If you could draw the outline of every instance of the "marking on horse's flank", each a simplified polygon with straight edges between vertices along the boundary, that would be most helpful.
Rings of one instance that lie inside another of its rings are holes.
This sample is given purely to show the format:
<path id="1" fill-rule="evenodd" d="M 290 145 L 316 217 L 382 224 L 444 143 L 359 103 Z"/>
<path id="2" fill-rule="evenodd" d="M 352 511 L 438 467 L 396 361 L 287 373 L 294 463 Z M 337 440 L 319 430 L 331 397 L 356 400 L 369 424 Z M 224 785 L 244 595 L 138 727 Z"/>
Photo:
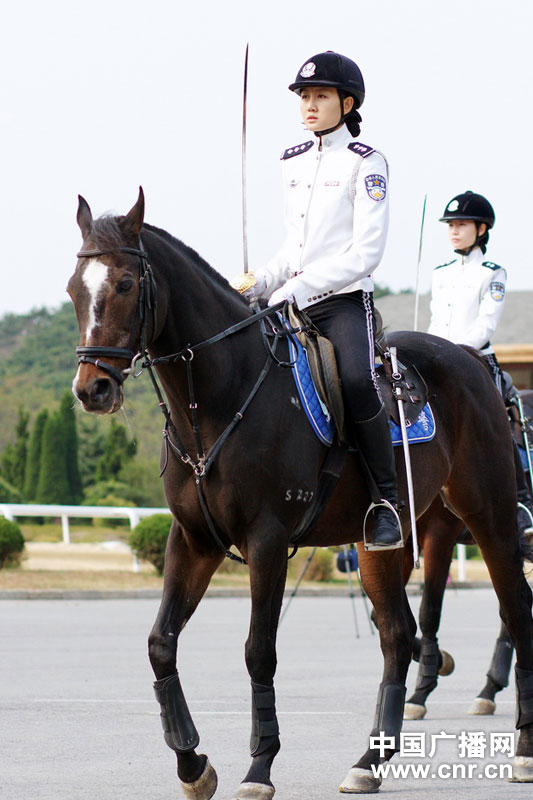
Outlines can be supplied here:
<path id="1" fill-rule="evenodd" d="M 82 277 L 83 282 L 90 294 L 89 318 L 86 334 L 86 344 L 89 344 L 89 339 L 93 330 L 98 324 L 96 320 L 96 307 L 98 296 L 106 282 L 108 274 L 108 266 L 96 259 L 90 261 L 85 270 Z"/>

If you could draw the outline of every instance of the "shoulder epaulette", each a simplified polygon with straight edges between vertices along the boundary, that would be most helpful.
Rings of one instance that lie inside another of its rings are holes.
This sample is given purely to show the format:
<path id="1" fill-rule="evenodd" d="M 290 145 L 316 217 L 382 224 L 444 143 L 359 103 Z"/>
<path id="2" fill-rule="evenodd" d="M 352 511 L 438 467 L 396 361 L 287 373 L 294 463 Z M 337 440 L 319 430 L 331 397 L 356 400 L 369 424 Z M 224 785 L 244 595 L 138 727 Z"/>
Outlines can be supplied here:
<path id="1" fill-rule="evenodd" d="M 308 151 L 314 144 L 314 140 L 310 140 L 302 144 L 286 149 L 281 156 L 281 160 L 285 160 L 301 154 Z"/>
<path id="2" fill-rule="evenodd" d="M 486 261 L 487 262 L 482 262 L 482 266 L 486 267 L 492 270 L 504 269 L 499 265 L 495 264 L 494 262 Z"/>
<path id="3" fill-rule="evenodd" d="M 448 262 L 447 262 L 436 267 L 434 268 L 436 269 L 440 269 L 440 268 L 448 266 L 457 262 L 457 259 L 453 259 L 452 261 Z"/>
<path id="4" fill-rule="evenodd" d="M 369 146 L 359 142 L 352 142 L 346 146 L 349 147 L 347 148 L 360 155 L 363 159 L 375 152 L 375 149 Z"/>

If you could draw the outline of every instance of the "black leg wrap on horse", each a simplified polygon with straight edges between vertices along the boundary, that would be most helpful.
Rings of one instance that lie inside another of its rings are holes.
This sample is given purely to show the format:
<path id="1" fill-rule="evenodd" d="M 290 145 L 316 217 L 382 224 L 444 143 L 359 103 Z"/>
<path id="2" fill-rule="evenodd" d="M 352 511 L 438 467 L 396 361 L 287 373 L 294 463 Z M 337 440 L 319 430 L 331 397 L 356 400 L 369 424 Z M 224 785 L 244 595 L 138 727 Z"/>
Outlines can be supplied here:
<path id="1" fill-rule="evenodd" d="M 186 752 L 194 750 L 199 745 L 199 735 L 192 720 L 180 683 L 178 673 L 176 672 L 154 683 L 154 689 L 156 697 L 161 707 L 161 719 L 165 741 L 170 748 L 176 752 Z"/>
<path id="2" fill-rule="evenodd" d="M 250 751 L 252 756 L 260 755 L 268 749 L 272 743 L 272 737 L 278 737 L 279 733 L 279 728 L 275 708 L 275 692 L 273 686 L 266 686 L 252 682 L 252 727 L 250 743 Z"/>
<path id="3" fill-rule="evenodd" d="M 516 682 L 516 728 L 518 729 L 526 725 L 533 723 L 533 671 L 525 670 L 515 666 Z"/>
<path id="4" fill-rule="evenodd" d="M 509 683 L 509 676 L 513 654 L 513 644 L 507 639 L 498 638 L 495 647 L 491 662 L 486 676 L 501 688 L 507 687 Z"/>
<path id="5" fill-rule="evenodd" d="M 416 690 L 425 690 L 433 688 L 436 684 L 438 680 L 438 674 L 442 661 L 439 656 L 439 651 L 437 639 L 429 639 L 422 636 L 419 659 L 419 666 L 416 685 Z"/>
<path id="6" fill-rule="evenodd" d="M 377 736 L 382 732 L 384 736 L 390 737 L 394 737 L 395 751 L 398 751 L 400 747 L 400 734 L 402 726 L 405 701 L 406 688 L 404 684 L 393 682 L 388 683 L 382 683 L 379 688 L 374 724 L 371 736 Z"/>

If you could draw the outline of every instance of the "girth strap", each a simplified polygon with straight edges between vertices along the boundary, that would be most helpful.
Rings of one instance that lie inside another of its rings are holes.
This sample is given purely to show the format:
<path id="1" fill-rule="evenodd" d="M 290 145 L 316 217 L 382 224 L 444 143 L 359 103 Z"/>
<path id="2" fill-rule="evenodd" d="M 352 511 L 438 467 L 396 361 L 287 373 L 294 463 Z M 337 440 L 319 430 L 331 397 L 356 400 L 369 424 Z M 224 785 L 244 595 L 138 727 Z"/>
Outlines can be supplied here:
<path id="1" fill-rule="evenodd" d="M 309 532 L 317 522 L 334 490 L 342 471 L 347 451 L 347 445 L 335 442 L 328 451 L 325 462 L 320 474 L 314 502 L 307 510 L 300 522 L 289 538 L 289 544 L 296 547 L 301 546 Z"/>

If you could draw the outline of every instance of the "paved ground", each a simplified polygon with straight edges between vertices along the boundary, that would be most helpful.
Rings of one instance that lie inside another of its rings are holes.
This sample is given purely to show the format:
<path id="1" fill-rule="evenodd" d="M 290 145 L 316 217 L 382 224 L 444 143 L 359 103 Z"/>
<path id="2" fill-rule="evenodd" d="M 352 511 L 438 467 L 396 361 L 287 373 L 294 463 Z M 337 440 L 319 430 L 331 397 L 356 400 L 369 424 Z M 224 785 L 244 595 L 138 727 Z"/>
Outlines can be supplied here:
<path id="1" fill-rule="evenodd" d="M 146 654 L 146 638 L 157 610 L 157 599 L 84 601 L 0 601 L 2 657 L 0 664 L 0 750 L 2 763 L 0 797 L 6 800 L 172 800 L 181 796 L 175 776 L 174 756 L 163 741 L 158 712 L 151 688 L 152 677 Z M 355 601 L 361 638 L 355 636 L 351 603 L 347 597 L 296 597 L 280 629 L 277 689 L 282 748 L 272 774 L 279 800 L 325 800 L 340 797 L 336 788 L 355 759 L 364 750 L 372 719 L 382 660 L 377 637 L 371 635 L 361 598 Z M 201 736 L 201 750 L 208 753 L 220 776 L 216 799 L 229 800 L 248 767 L 249 691 L 243 656 L 249 610 L 248 598 L 206 598 L 181 638 L 180 670 L 188 701 Z M 466 717 L 468 705 L 483 683 L 498 626 L 496 601 L 491 590 L 447 591 L 441 641 L 456 657 L 457 672 L 441 681 L 424 722 L 407 722 L 404 731 L 421 734 L 427 745 L 439 741 L 435 758 L 395 757 L 396 763 L 450 764 L 476 764 L 479 768 L 507 758 L 460 758 L 457 746 L 461 732 L 510 733 L 513 729 L 513 689 L 507 688 L 500 696 L 495 717 Z M 381 792 L 400 800 L 446 800 L 453 791 L 454 799 L 490 800 L 531 798 L 533 786 L 510 784 L 500 779 L 477 778 L 471 779 L 386 779 Z M 442 740 L 431 739 L 443 732 L 454 738 Z M 416 610 L 420 598 L 414 597 L 411 603 Z"/>

